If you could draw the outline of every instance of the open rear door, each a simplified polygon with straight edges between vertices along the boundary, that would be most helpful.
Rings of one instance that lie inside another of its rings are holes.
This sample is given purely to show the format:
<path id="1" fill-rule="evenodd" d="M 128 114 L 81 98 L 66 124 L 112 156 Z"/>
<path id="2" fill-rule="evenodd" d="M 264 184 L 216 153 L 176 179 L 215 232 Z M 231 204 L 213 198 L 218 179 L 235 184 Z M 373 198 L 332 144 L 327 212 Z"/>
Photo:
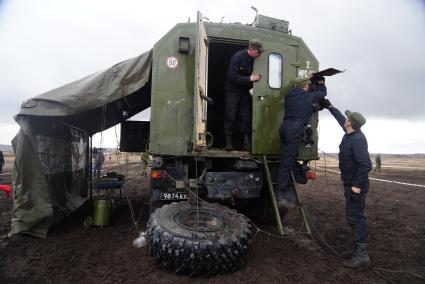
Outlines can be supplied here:
<path id="1" fill-rule="evenodd" d="M 290 80 L 296 76 L 296 69 L 293 64 L 296 62 L 296 50 L 294 46 L 272 43 L 268 43 L 265 46 L 266 51 L 259 58 L 254 61 L 254 73 L 262 75 L 262 79 L 258 82 L 254 83 L 253 92 L 252 140 L 252 154 L 280 154 L 282 149 L 279 134 L 279 129 L 284 113 L 284 107 L 285 95 L 289 86 Z"/>
<path id="2" fill-rule="evenodd" d="M 206 147 L 206 128 L 207 108 L 207 104 L 206 100 L 207 94 L 206 78 L 207 74 L 207 37 L 202 20 L 202 15 L 198 10 L 197 15 L 196 47 L 195 62 L 195 70 L 194 103 L 194 129 L 193 150 L 196 151 Z"/>

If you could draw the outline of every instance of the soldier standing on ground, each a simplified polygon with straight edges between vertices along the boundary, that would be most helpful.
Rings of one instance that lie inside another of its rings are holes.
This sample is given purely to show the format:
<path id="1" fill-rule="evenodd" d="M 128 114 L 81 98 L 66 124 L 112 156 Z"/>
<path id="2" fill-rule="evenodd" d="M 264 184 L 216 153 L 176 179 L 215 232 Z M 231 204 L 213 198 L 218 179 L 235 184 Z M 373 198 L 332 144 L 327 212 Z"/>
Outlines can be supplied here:
<path id="1" fill-rule="evenodd" d="M 378 171 L 379 174 L 381 171 L 381 162 L 382 164 L 381 156 L 382 155 L 378 154 L 375 159 L 376 166 L 375 167 L 374 171 Z"/>
<path id="2" fill-rule="evenodd" d="M 368 255 L 367 250 L 368 233 L 367 230 L 367 220 L 364 214 L 367 193 L 369 188 L 369 183 L 368 174 L 372 168 L 372 164 L 369 156 L 367 139 L 361 130 L 361 128 L 366 122 L 365 118 L 358 112 L 345 111 L 346 118 L 337 108 L 332 106 L 328 99 L 326 100 L 325 105 L 341 126 L 345 133 L 339 146 L 339 166 L 345 191 L 346 205 L 346 218 L 352 229 L 354 244 L 354 254 L 351 259 L 344 262 L 344 265 L 355 269 L 368 268 L 371 266 L 371 261 Z"/>
<path id="3" fill-rule="evenodd" d="M 150 158 L 148 153 L 147 152 L 143 152 L 145 153 L 142 153 L 141 157 L 142 165 L 142 176 L 145 177 L 147 176 L 147 170 L 148 162 Z"/>
<path id="4" fill-rule="evenodd" d="M 239 118 L 241 127 L 240 131 L 242 135 L 243 150 L 250 150 L 251 146 L 251 118 L 252 100 L 249 91 L 253 86 L 253 82 L 259 81 L 261 79 L 261 75 L 255 74 L 253 72 L 254 59 L 260 57 L 263 45 L 258 39 L 250 39 L 248 49 L 241 50 L 235 53 L 231 58 L 226 77 L 225 90 L 224 128 L 225 142 L 225 149 L 229 151 L 233 149 L 233 143 L 232 139 L 234 132 L 234 127 L 236 119 Z"/>
<path id="5" fill-rule="evenodd" d="M 93 149 L 94 161 L 94 176 L 96 180 L 99 180 L 101 172 L 101 169 L 105 159 L 105 157 L 103 153 L 103 149 L 101 148 L 97 149 L 95 148 Z"/>
<path id="6" fill-rule="evenodd" d="M 3 152 L 1 150 L 0 152 L 0 174 L 2 173 L 2 169 L 5 163 L 4 158 Z"/>

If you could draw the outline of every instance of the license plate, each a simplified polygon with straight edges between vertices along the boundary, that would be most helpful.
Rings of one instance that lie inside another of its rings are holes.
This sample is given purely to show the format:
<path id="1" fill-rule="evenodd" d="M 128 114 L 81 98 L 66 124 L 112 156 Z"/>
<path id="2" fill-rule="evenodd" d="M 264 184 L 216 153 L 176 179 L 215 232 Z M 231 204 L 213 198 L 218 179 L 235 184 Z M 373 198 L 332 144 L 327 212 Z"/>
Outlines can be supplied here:
<path id="1" fill-rule="evenodd" d="M 188 199 L 187 194 L 188 193 L 178 192 L 174 192 L 172 193 L 161 193 L 160 198 L 162 200 L 177 200 Z"/>

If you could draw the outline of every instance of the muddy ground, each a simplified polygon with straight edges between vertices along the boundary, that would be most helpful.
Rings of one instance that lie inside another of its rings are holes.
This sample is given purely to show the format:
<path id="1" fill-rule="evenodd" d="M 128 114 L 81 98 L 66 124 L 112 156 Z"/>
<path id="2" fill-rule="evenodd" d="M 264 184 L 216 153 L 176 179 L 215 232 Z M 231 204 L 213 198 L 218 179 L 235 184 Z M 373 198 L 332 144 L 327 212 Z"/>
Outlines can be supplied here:
<path id="1" fill-rule="evenodd" d="M 111 226 L 103 228 L 82 226 L 85 213 L 75 214 L 51 229 L 47 239 L 40 239 L 24 236 L 0 240 L 0 283 L 32 283 L 36 282 L 59 283 L 110 283 L 117 282 L 160 283 L 349 283 L 425 283 L 425 263 L 425 188 L 372 180 L 367 199 L 366 214 L 368 218 L 370 239 L 370 253 L 375 269 L 364 272 L 357 272 L 343 267 L 341 261 L 335 254 L 349 249 L 352 245 L 351 232 L 344 218 L 344 199 L 338 174 L 331 171 L 336 170 L 336 161 L 328 156 L 325 164 L 323 159 L 317 163 L 317 178 L 314 182 L 298 187 L 313 228 L 313 241 L 307 236 L 298 210 L 290 211 L 283 222 L 287 232 L 301 233 L 281 238 L 275 238 L 262 233 L 258 233 L 243 268 L 235 273 L 220 275 L 210 278 L 180 276 L 156 266 L 145 248 L 136 249 L 131 245 L 137 234 L 131 219 L 127 199 L 117 200 Z M 424 159 L 407 156 L 383 156 L 383 169 L 380 174 L 372 172 L 371 177 L 425 185 L 425 172 Z M 124 195 L 129 196 L 137 215 L 143 210 L 139 223 L 139 228 L 145 228 L 148 218 L 148 180 L 134 173 L 140 165 L 132 163 L 125 169 L 122 164 L 121 171 L 129 177 L 124 187 Z M 0 196 L 0 236 L 7 234 L 10 224 L 12 200 Z M 259 225 L 263 230 L 277 234 L 276 227 Z M 10 184 L 10 175 L 2 175 L 0 184 Z M 13 158 L 9 158 L 4 172 L 8 172 Z M 114 162 L 107 160 L 109 170 Z"/>

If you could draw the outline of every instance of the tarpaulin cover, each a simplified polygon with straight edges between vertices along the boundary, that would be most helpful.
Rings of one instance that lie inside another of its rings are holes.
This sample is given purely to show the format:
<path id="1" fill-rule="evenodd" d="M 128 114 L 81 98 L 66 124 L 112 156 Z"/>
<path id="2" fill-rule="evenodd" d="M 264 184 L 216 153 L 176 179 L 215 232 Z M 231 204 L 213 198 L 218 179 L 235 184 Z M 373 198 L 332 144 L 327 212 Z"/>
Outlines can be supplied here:
<path id="1" fill-rule="evenodd" d="M 28 100 L 23 103 L 16 119 L 20 126 L 20 131 L 11 142 L 16 156 L 13 174 L 13 209 L 10 234 L 25 233 L 40 237 L 46 237 L 50 226 L 71 213 L 86 201 L 91 172 L 88 168 L 89 164 L 89 137 L 123 121 L 127 118 L 142 111 L 150 106 L 150 77 L 152 58 L 152 50 L 139 56 L 117 64 L 104 71 L 93 74 Z"/>

